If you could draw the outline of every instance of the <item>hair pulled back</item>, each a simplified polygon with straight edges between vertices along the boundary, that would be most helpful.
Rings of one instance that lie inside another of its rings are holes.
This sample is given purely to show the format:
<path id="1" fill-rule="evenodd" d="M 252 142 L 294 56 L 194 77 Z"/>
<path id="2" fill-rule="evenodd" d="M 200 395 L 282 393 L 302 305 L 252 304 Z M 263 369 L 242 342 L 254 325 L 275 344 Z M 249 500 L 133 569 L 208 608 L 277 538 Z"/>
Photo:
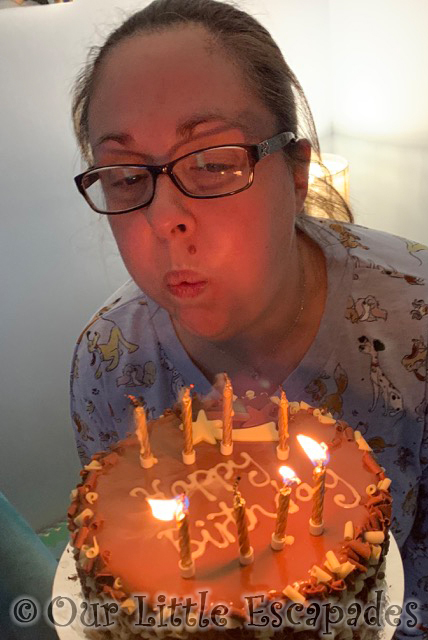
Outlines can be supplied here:
<path id="1" fill-rule="evenodd" d="M 83 156 L 88 163 L 92 163 L 92 153 L 89 141 L 88 120 L 89 105 L 102 63 L 116 45 L 139 34 L 146 34 L 192 24 L 204 27 L 220 50 L 230 56 L 231 61 L 239 66 L 249 88 L 275 117 L 279 131 L 291 131 L 298 137 L 306 137 L 310 142 L 314 153 L 320 158 L 320 147 L 315 125 L 310 108 L 300 83 L 286 62 L 279 48 L 267 30 L 254 18 L 237 7 L 217 0 L 154 0 L 149 5 L 130 16 L 124 23 L 111 33 L 103 45 L 91 48 L 86 65 L 77 78 L 73 88 L 72 116 L 75 134 Z M 336 190 L 323 180 L 316 191 L 310 189 L 305 204 L 308 213 L 319 212 L 326 217 L 352 221 L 352 214 L 347 204 Z M 289 147 L 286 153 L 289 163 L 299 163 L 298 148 L 296 144 L 297 151 L 292 155 Z"/>

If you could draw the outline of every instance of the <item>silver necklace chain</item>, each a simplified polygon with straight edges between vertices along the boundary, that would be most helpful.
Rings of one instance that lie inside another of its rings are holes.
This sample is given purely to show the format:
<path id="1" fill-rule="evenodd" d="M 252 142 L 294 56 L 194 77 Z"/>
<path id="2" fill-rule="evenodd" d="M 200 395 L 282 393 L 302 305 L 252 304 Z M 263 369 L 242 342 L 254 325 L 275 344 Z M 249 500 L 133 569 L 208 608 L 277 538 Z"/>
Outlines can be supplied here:
<path id="1" fill-rule="evenodd" d="M 302 283 L 299 309 L 291 325 L 287 328 L 286 332 L 282 336 L 282 341 L 286 340 L 295 328 L 301 318 L 305 305 L 306 281 L 306 276 L 304 268 L 302 268 Z M 249 364 L 240 358 L 233 354 L 233 355 L 224 350 L 216 345 L 212 345 L 218 350 L 229 358 L 233 358 L 237 362 L 245 366 L 253 380 L 259 380 L 262 376 L 261 372 L 255 367 Z M 276 345 L 275 348 L 268 352 L 268 356 L 272 354 L 278 349 Z"/>

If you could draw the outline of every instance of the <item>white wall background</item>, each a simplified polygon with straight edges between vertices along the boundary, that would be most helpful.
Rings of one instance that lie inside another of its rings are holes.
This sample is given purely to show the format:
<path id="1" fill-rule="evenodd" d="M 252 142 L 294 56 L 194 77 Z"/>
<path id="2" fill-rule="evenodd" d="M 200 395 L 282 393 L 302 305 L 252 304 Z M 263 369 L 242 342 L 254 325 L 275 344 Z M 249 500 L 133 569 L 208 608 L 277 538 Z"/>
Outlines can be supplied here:
<path id="1" fill-rule="evenodd" d="M 68 412 L 68 378 L 73 342 L 89 317 L 126 276 L 106 227 L 90 212 L 75 190 L 71 177 L 82 169 L 69 120 L 70 87 L 85 58 L 88 47 L 101 41 L 129 12 L 148 3 L 144 0 L 76 0 L 72 3 L 19 7 L 10 0 L 0 0 L 0 203 L 1 229 L 0 266 L 2 277 L 0 336 L 1 387 L 0 396 L 0 488 L 37 529 L 64 517 L 70 489 L 77 483 L 79 467 Z M 428 23 L 428 4 L 416 0 L 312 0 L 241 0 L 241 4 L 270 29 L 305 89 L 326 151 L 334 150 L 348 156 L 351 166 L 351 194 L 358 222 L 428 242 L 425 203 L 428 193 L 428 83 L 425 72 L 428 62 L 425 28 Z"/>
<path id="2" fill-rule="evenodd" d="M 428 75 L 428 3 L 415 0 L 330 0 L 330 36 L 331 52 L 330 65 L 333 89 L 332 112 L 335 151 L 347 157 L 350 163 L 352 201 L 358 222 L 428 243 Z"/>

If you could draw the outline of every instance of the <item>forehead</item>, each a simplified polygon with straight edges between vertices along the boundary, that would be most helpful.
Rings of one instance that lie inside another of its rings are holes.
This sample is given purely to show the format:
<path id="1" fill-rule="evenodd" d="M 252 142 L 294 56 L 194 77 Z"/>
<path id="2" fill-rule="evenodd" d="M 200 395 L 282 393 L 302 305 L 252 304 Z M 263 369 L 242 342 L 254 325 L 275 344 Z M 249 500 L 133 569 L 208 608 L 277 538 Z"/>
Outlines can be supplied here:
<path id="1" fill-rule="evenodd" d="M 271 132 L 273 117 L 256 96 L 247 86 L 242 71 L 222 48 L 220 44 L 213 41 L 202 27 L 177 28 L 159 33 L 137 35 L 115 46 L 104 60 L 91 98 L 89 110 L 89 133 L 92 146 L 100 137 L 114 131 L 129 133 L 140 132 L 145 139 L 155 136 L 160 140 L 171 141 L 171 136 L 189 134 L 189 126 L 196 126 L 201 115 L 206 114 L 211 121 L 216 118 L 230 124 L 241 123 L 246 138 L 254 131 L 255 138 Z M 180 123 L 188 123 L 184 127 L 180 131 Z"/>

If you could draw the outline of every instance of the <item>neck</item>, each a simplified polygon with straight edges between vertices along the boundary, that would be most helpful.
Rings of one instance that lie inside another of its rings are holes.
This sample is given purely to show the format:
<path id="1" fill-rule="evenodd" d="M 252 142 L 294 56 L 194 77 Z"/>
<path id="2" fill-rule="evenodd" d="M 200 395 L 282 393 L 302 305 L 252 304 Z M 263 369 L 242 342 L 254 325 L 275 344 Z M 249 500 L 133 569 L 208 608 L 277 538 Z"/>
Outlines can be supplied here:
<path id="1" fill-rule="evenodd" d="M 294 278 L 290 272 L 287 276 L 287 281 L 258 321 L 230 339 L 213 341 L 193 335 L 174 323 L 177 335 L 193 361 L 212 383 L 217 373 L 226 371 L 232 380 L 235 392 L 241 394 L 250 389 L 257 391 L 264 390 L 272 393 L 298 364 L 315 336 L 317 332 L 325 301 L 326 279 L 324 268 L 324 259 L 319 248 L 302 236 L 296 244 L 293 258 L 291 262 L 294 266 Z M 283 306 L 277 301 L 284 301 Z"/>

